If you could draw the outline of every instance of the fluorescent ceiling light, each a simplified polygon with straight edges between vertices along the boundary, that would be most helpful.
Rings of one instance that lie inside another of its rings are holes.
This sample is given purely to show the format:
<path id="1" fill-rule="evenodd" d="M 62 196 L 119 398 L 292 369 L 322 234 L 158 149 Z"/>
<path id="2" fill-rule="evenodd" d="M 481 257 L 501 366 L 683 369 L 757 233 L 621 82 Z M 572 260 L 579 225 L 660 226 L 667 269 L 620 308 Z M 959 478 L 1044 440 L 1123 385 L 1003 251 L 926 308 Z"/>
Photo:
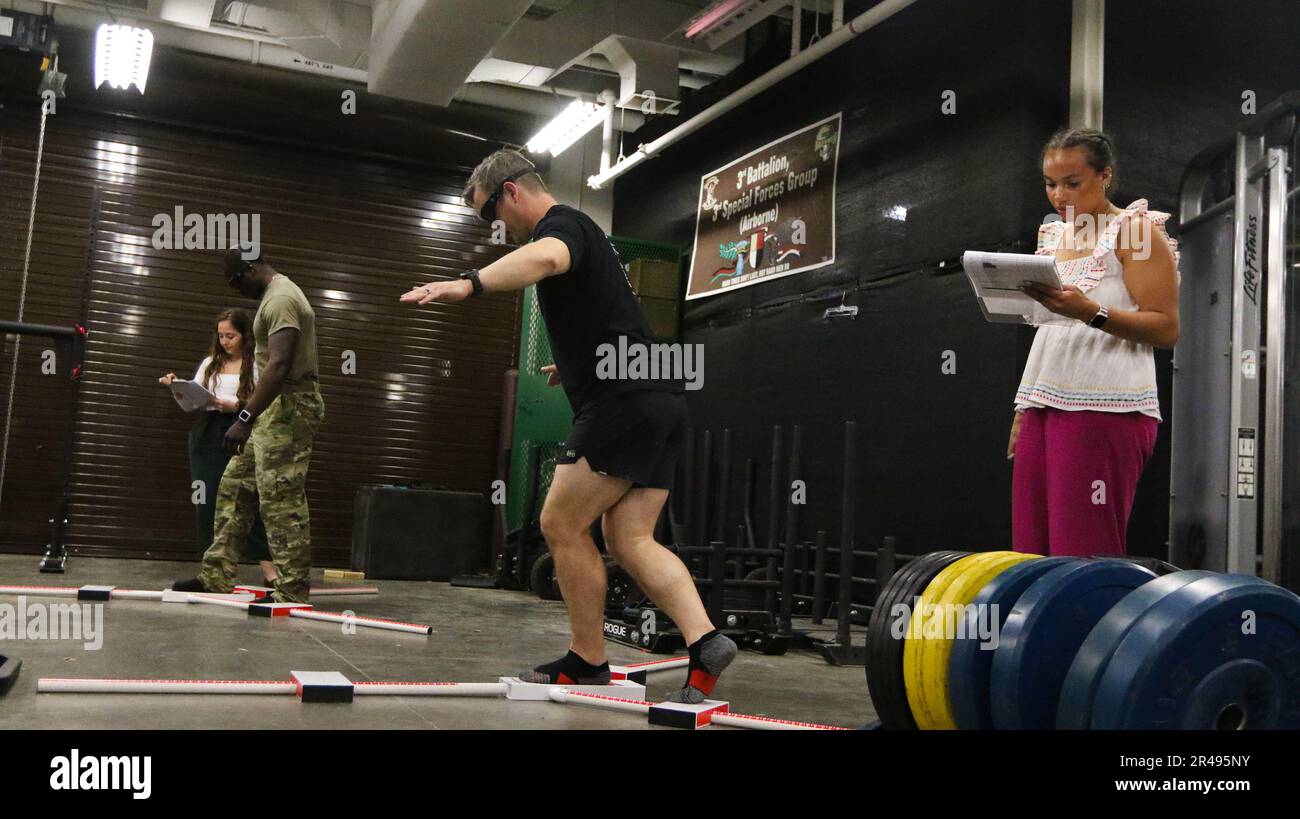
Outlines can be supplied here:
<path id="1" fill-rule="evenodd" d="M 602 122 L 605 114 L 606 107 L 576 99 L 536 134 L 527 144 L 527 148 L 531 153 L 539 154 L 549 152 L 553 157 L 558 155 Z"/>
<path id="2" fill-rule="evenodd" d="M 107 83 L 114 88 L 125 89 L 134 84 L 143 95 L 146 87 L 154 39 L 151 31 L 126 25 L 102 24 L 97 28 L 94 84 L 96 89 Z"/>
<path id="3" fill-rule="evenodd" d="M 706 9 L 689 23 L 684 36 L 688 39 L 692 39 L 703 34 L 711 32 L 739 11 L 749 5 L 749 0 L 720 0 L 712 6 Z"/>

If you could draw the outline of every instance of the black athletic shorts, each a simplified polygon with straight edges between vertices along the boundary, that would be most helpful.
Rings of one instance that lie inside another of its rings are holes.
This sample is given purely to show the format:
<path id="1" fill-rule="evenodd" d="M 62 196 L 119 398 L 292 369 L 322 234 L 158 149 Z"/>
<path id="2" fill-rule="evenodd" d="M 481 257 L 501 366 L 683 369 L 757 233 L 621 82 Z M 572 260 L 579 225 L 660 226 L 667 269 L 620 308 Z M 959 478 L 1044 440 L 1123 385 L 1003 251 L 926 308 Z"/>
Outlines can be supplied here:
<path id="1" fill-rule="evenodd" d="M 632 481 L 634 487 L 672 489 L 677 462 L 684 444 L 687 419 L 685 396 L 681 393 L 647 390 L 639 390 L 618 394 L 584 409 L 575 418 L 573 430 L 556 459 L 557 464 L 572 464 L 585 457 L 592 471 Z"/>

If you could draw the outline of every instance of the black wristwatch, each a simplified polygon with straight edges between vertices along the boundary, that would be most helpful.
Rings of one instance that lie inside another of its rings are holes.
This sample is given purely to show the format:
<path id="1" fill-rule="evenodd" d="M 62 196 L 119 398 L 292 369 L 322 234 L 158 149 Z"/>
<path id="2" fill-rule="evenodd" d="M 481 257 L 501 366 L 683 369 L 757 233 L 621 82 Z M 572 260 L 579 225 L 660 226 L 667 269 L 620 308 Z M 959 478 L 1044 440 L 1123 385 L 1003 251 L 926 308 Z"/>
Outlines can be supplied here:
<path id="1" fill-rule="evenodd" d="M 1088 323 L 1089 326 L 1096 329 L 1101 329 L 1108 319 L 1110 315 L 1106 306 L 1100 306 L 1097 313 Z"/>
<path id="2" fill-rule="evenodd" d="M 479 275 L 479 270 L 475 269 L 470 270 L 462 273 L 457 277 L 463 280 L 468 279 L 472 285 L 472 292 L 471 297 L 476 297 L 481 296 L 484 291 Z"/>
<path id="3" fill-rule="evenodd" d="M 243 423 L 248 424 L 252 424 L 253 418 L 247 409 L 243 409 L 238 414 L 238 420 Z"/>

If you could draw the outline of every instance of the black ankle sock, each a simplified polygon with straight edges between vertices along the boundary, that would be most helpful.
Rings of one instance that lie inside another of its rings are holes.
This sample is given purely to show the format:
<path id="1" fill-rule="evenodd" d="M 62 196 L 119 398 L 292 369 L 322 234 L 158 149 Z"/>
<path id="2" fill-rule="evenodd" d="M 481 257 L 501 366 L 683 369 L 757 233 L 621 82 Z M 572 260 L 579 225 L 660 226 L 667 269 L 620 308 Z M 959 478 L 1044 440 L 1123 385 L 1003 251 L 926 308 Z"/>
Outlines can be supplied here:
<path id="1" fill-rule="evenodd" d="M 536 667 L 533 673 L 549 677 L 548 682 L 554 684 L 604 684 L 609 682 L 610 676 L 608 661 L 598 666 L 592 665 L 571 650 L 558 660 Z"/>

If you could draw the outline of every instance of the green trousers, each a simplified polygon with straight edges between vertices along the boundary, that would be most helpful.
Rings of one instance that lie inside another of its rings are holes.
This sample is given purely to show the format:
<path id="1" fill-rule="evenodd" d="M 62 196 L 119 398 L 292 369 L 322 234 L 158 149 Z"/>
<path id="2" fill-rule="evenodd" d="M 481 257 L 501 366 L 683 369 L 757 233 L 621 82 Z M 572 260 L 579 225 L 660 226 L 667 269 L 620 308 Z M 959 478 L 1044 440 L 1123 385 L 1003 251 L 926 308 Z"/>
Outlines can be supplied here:
<path id="1" fill-rule="evenodd" d="M 276 601 L 306 603 L 310 588 L 310 520 L 306 492 L 306 480 L 314 436 L 324 416 L 324 403 L 318 391 L 279 395 L 256 420 L 243 452 L 231 458 L 222 476 L 217 497 L 214 538 L 203 557 L 199 578 L 210 592 L 231 592 L 235 583 L 238 557 L 258 511 L 265 525 L 270 554 L 279 576 L 274 585 Z"/>

